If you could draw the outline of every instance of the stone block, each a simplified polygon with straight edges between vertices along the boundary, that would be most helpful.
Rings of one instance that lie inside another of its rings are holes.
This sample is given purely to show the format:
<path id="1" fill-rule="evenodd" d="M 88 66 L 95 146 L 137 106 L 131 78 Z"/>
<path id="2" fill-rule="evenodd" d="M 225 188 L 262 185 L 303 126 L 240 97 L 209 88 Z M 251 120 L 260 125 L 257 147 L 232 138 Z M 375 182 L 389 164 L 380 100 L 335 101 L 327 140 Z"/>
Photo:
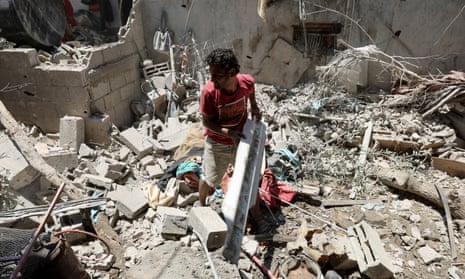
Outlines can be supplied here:
<path id="1" fill-rule="evenodd" d="M 153 179 L 162 177 L 164 174 L 164 172 L 159 165 L 149 165 L 145 167 L 148 173 L 150 179 Z"/>
<path id="2" fill-rule="evenodd" d="M 109 94 L 111 90 L 109 81 L 107 80 L 103 80 L 91 86 L 91 95 L 93 98 L 93 100 L 97 100 L 104 97 L 105 95 Z"/>
<path id="3" fill-rule="evenodd" d="M 161 236 L 166 239 L 176 239 L 187 234 L 188 223 L 187 220 L 187 214 L 183 211 L 179 209 L 171 207 L 161 206 L 157 206 L 157 228 Z"/>
<path id="4" fill-rule="evenodd" d="M 147 137 L 142 134 L 137 130 L 135 128 L 131 127 L 120 133 L 120 137 L 122 142 L 127 146 L 135 153 L 138 158 L 140 158 L 152 152 L 153 146 L 152 141 Z"/>
<path id="5" fill-rule="evenodd" d="M 195 207 L 190 210 L 189 214 L 188 223 L 198 234 L 200 236 L 207 247 L 210 250 L 222 247 L 224 244 L 227 232 L 227 225 L 221 218 L 212 208 L 208 207 Z"/>
<path id="6" fill-rule="evenodd" d="M 53 151 L 49 150 L 47 154 L 42 154 L 43 159 L 51 166 L 60 172 L 63 172 L 65 169 L 72 170 L 78 166 L 79 162 L 77 153 L 73 151 L 67 150 L 59 150 Z"/>
<path id="7" fill-rule="evenodd" d="M 116 205 L 119 212 L 129 219 L 134 219 L 145 210 L 147 209 L 148 205 L 146 198 L 143 191 L 138 187 L 122 186 L 118 186 L 115 191 L 109 192 L 108 197 L 116 202 Z"/>
<path id="8" fill-rule="evenodd" d="M 69 149 L 73 149 L 77 152 L 79 149 L 80 145 L 84 142 L 85 138 L 85 125 L 83 117 L 69 116 L 65 116 L 60 119 L 60 136 L 59 143 L 62 148 Z"/>
<path id="9" fill-rule="evenodd" d="M 113 180 L 112 179 L 97 175 L 89 174 L 83 174 L 81 177 L 82 180 L 85 181 L 86 184 L 91 184 L 95 186 L 99 187 L 109 190 L 113 187 L 112 186 Z"/>
<path id="10" fill-rule="evenodd" d="M 97 160 L 95 165 L 95 169 L 98 174 L 106 178 L 113 179 L 111 180 L 116 180 L 122 177 L 124 173 L 125 167 L 126 169 L 126 164 L 116 160 L 102 156 L 100 156 Z"/>

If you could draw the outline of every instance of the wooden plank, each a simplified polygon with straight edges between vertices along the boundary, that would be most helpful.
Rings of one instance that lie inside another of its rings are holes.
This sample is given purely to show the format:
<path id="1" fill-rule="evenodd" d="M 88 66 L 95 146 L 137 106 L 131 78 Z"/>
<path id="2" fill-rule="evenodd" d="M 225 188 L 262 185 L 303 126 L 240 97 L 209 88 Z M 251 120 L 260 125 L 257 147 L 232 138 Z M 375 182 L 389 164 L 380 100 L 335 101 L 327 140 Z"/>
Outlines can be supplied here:
<path id="1" fill-rule="evenodd" d="M 432 165 L 435 169 L 443 171 L 449 174 L 449 175 L 461 177 L 465 177 L 465 163 L 463 162 L 453 160 L 445 158 L 433 157 L 432 160 Z"/>
<path id="2" fill-rule="evenodd" d="M 410 152 L 415 150 L 419 150 L 421 146 L 420 145 L 419 143 L 411 141 L 406 141 L 401 139 L 389 137 L 383 137 L 375 136 L 374 139 L 376 141 L 380 144 L 381 147 L 398 152 L 402 153 L 405 152 Z"/>

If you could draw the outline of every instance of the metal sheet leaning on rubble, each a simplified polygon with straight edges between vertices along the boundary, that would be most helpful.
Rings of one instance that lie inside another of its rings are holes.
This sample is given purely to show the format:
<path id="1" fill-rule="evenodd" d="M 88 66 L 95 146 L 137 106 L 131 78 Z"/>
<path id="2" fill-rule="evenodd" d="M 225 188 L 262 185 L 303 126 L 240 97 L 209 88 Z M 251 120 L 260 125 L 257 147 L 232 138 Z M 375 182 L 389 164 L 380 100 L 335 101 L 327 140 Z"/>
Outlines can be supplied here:
<path id="1" fill-rule="evenodd" d="M 237 263 L 240 256 L 241 243 L 246 224 L 248 209 L 253 206 L 257 197 L 257 189 L 260 179 L 260 172 L 263 161 L 264 147 L 266 132 L 266 125 L 261 121 L 256 121 L 248 119 L 244 127 L 243 133 L 245 134 L 245 138 L 240 141 L 237 150 L 233 174 L 229 183 L 228 190 L 222 205 L 222 210 L 228 230 L 223 251 L 223 256 L 232 263 Z"/>

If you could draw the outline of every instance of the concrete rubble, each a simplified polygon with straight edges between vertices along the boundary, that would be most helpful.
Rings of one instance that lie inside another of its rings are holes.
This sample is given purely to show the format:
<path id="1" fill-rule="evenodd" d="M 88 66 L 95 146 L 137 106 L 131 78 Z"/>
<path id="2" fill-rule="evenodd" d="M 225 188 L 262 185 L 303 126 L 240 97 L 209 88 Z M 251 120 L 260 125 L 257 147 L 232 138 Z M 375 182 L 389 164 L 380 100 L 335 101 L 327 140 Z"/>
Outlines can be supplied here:
<path id="1" fill-rule="evenodd" d="M 367 91 L 367 62 L 357 55 L 381 55 L 375 46 L 343 50 L 328 65 L 319 68 L 320 80 L 309 83 L 298 83 L 307 63 L 296 63 L 304 58 L 298 50 L 281 39 L 277 39 L 258 74 L 270 82 L 256 84 L 256 93 L 266 127 L 265 159 L 268 167 L 279 181 L 287 182 L 296 193 L 291 202 L 282 201 L 278 207 L 262 206 L 263 218 L 275 228 L 271 234 L 253 235 L 249 226 L 242 219 L 239 257 L 232 264 L 223 258 L 229 222 L 220 210 L 225 197 L 218 192 L 209 197 L 209 207 L 195 207 L 199 195 L 176 178 L 173 172 L 179 159 L 198 146 L 203 147 L 198 102 L 202 80 L 193 79 L 170 70 L 169 61 L 159 64 L 145 60 L 139 70 L 151 85 L 142 102 L 134 102 L 127 106 L 136 117 L 131 125 L 118 129 L 106 114 L 60 117 L 58 133 L 43 133 L 36 126 L 23 124 L 18 128 L 27 133 L 35 151 L 82 197 L 77 201 L 63 194 L 46 227 L 47 231 L 83 230 L 95 233 L 96 237 L 68 232 L 63 234 L 91 278 L 175 278 L 181 274 L 183 278 L 316 278 L 390 278 L 465 277 L 465 159 L 464 92 L 465 74 L 457 71 L 432 79 L 401 81 L 389 91 Z M 25 229 L 36 228 L 56 189 L 46 175 L 33 168 L 24 151 L 15 142 L 13 133 L 3 126 L 0 132 L 0 194 L 0 226 Z M 53 56 L 41 51 L 37 60 L 46 65 L 90 63 L 90 51 L 64 43 Z M 98 79 L 126 68 L 117 64 L 114 69 L 97 69 L 94 78 Z M 113 102 L 104 88 L 94 88 L 94 95 L 102 92 L 102 100 Z M 429 95 L 421 96 L 419 88 L 428 88 Z M 441 190 L 446 194 L 447 200 L 442 199 Z M 285 65 L 274 71 L 278 63 Z"/>
<path id="2" fill-rule="evenodd" d="M 289 255 L 279 253 L 273 257 L 276 262 L 268 268 L 273 272 L 294 272 L 288 258 L 306 254 L 324 270 L 329 268 L 334 273 L 354 275 L 353 268 L 358 266 L 359 272 L 369 278 L 390 278 L 396 274 L 414 272 L 420 266 L 451 262 L 445 223 L 439 212 L 423 202 L 388 188 L 376 182 L 376 168 L 389 168 L 418 169 L 422 171 L 419 179 L 442 181 L 443 189 L 460 191 L 459 178 L 428 167 L 426 153 L 440 157 L 445 152 L 454 153 L 455 131 L 437 120 L 431 122 L 420 119 L 415 112 L 404 113 L 366 101 L 362 103 L 352 96 L 337 92 L 323 99 L 316 94 L 328 89 L 325 84 L 310 84 L 288 90 L 285 97 L 277 98 L 277 90 L 285 90 L 257 84 L 258 97 L 265 108 L 264 119 L 268 124 L 269 143 L 267 147 L 269 166 L 281 171 L 279 175 L 288 177 L 298 194 L 290 206 L 283 204 L 280 211 L 271 210 L 265 217 L 277 226 L 277 235 L 294 235 L 300 228 L 298 216 L 305 216 L 312 226 L 316 226 L 329 237 L 324 240 L 308 228 L 298 247 L 288 242 Z M 155 185 L 173 162 L 173 149 L 169 148 L 159 152 L 158 134 L 163 135 L 164 145 L 170 145 L 164 131 L 179 131 L 179 121 L 168 121 L 157 134 L 146 133 L 146 127 L 151 127 L 157 120 L 141 118 L 139 122 L 125 130 L 114 132 L 109 148 L 82 143 L 83 133 L 65 132 L 66 141 L 74 144 L 62 145 L 62 135 L 38 135 L 36 148 L 48 162 L 90 194 L 106 197 L 107 203 L 99 208 L 108 216 L 111 227 L 123 240 L 125 268 L 118 273 L 125 278 L 135 278 L 133 268 L 142 265 L 150 265 L 144 259 L 165 246 L 189 247 L 199 257 L 201 244 L 188 228 L 198 231 L 217 262 L 221 257 L 215 253 L 223 244 L 226 235 L 225 224 L 215 211 L 195 213 L 208 208 L 196 208 L 191 206 L 198 196 L 183 192 L 179 182 L 169 187 L 179 187 L 173 197 L 153 208 L 149 206 L 145 184 Z M 367 157 L 368 164 L 360 175 L 356 165 L 357 151 L 366 123 L 371 120 L 374 124 L 372 140 Z M 86 246 L 72 245 L 78 256 L 100 258 L 107 252 L 96 247 L 102 244 L 84 239 Z M 83 261 L 89 273 L 98 276 L 112 269 L 114 256 L 101 261 L 97 264 Z M 14 175 L 28 168 L 21 156 L 6 155 L 2 159 Z M 260 258 L 270 254 L 272 247 L 283 242 L 269 239 L 259 246 L 255 255 Z M 458 258 L 464 256 L 463 227 L 454 226 Z M 238 269 L 249 274 L 260 274 L 260 268 L 253 264 L 243 265 L 248 256 L 241 256 Z M 15 184 L 14 188 L 25 193 L 41 187 Z M 8 144 L 8 136 L 3 133 L 5 149 L 10 153 L 20 151 Z M 348 237 L 361 239 L 350 243 L 337 236 L 342 232 L 348 232 Z M 277 148 L 290 150 L 292 155 L 275 157 Z M 61 154 L 58 163 L 50 162 L 51 154 Z M 38 180 L 37 173 L 29 176 L 31 181 Z M 356 193 L 356 199 L 345 200 L 352 193 Z M 435 274 L 441 274 L 440 266 L 435 265 Z M 67 225 L 75 228 L 83 228 L 83 224 Z M 22 169 L 10 167 L 22 162 Z M 337 110 L 340 114 L 330 113 L 326 109 Z M 379 99 L 377 95 L 372 94 L 366 98 Z M 398 184 L 402 184 L 402 177 L 397 174 Z M 39 203 L 40 197 L 34 197 L 33 203 Z M 374 253 L 370 257 L 361 255 L 368 252 Z M 69 241 L 83 242 L 74 238 L 69 237 Z M 54 215 L 60 220 L 63 213 Z M 389 264 L 383 257 L 391 258 Z M 178 147 L 179 140 L 173 139 Z M 353 177 L 357 172 L 361 177 Z M 9 224 L 14 225 L 10 217 Z"/>

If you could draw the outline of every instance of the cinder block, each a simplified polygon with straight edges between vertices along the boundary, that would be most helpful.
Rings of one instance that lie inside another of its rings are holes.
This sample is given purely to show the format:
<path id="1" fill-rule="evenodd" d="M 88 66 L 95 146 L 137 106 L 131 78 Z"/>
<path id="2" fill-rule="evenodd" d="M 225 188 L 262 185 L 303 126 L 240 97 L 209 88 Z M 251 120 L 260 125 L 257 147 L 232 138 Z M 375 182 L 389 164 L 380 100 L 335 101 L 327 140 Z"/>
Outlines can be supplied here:
<path id="1" fill-rule="evenodd" d="M 110 92 L 103 97 L 104 99 L 106 109 L 107 108 L 114 108 L 121 100 L 121 92 L 120 94 L 121 89 L 118 89 L 118 90 Z"/>
<path id="2" fill-rule="evenodd" d="M 56 86 L 70 86 L 75 87 L 80 86 L 84 86 L 87 82 L 85 67 L 80 67 L 60 66 L 55 65 L 47 67 L 50 75 L 51 85 Z"/>
<path id="3" fill-rule="evenodd" d="M 135 81 L 128 81 L 126 85 L 121 88 L 120 92 L 121 96 L 121 100 L 133 100 L 136 95 L 136 93 L 140 94 L 140 89 L 138 89 L 138 86 Z"/>
<path id="4" fill-rule="evenodd" d="M 110 63 L 115 61 L 113 60 L 117 60 L 121 59 L 120 54 L 120 46 L 118 46 L 122 43 L 112 43 L 104 45 L 106 46 L 103 50 L 103 57 L 104 63 Z"/>
<path id="5" fill-rule="evenodd" d="M 59 143 L 61 147 L 67 149 L 72 148 L 76 151 L 78 151 L 81 144 L 85 139 L 85 123 L 83 117 L 70 116 L 66 116 L 60 119 L 60 136 Z"/>
<path id="6" fill-rule="evenodd" d="M 113 187 L 112 186 L 113 180 L 109 178 L 106 178 L 102 176 L 90 174 L 83 174 L 81 177 L 86 183 L 109 190 Z"/>
<path id="7" fill-rule="evenodd" d="M 149 138 L 140 133 L 139 131 L 132 127 L 131 127 L 120 133 L 121 141 L 127 146 L 136 154 L 138 158 L 140 158 L 150 153 L 153 149 L 153 145 Z"/>
<path id="8" fill-rule="evenodd" d="M 209 250 L 210 250 L 222 247 L 224 244 L 227 232 L 227 225 L 221 218 L 212 208 L 208 207 L 195 207 L 190 210 L 189 214 L 188 223 L 199 235 Z"/>
<path id="9" fill-rule="evenodd" d="M 103 64 L 103 50 L 104 49 L 95 47 L 92 49 L 92 53 L 89 59 L 88 65 L 89 69 L 95 68 Z"/>
<path id="10" fill-rule="evenodd" d="M 161 206 L 157 206 L 157 228 L 161 236 L 166 239 L 175 239 L 179 237 L 187 234 L 188 223 L 187 222 L 187 214 L 183 211 L 179 209 L 171 207 Z"/>
<path id="11" fill-rule="evenodd" d="M 93 84 L 91 88 L 91 93 L 93 100 L 97 100 L 104 97 L 105 95 L 109 94 L 111 90 L 110 88 L 110 84 L 108 80 L 104 80 L 106 81 L 102 81 L 96 84 Z"/>
<path id="12" fill-rule="evenodd" d="M 36 49 L 32 48 L 13 48 L 9 49 L 3 49 L 0 53 L 0 65 L 12 65 L 24 67 L 28 67 L 34 66 L 39 64 L 39 62 Z"/>
<path id="13" fill-rule="evenodd" d="M 130 219 L 134 219 L 148 207 L 147 201 L 143 191 L 138 187 L 118 186 L 115 191 L 109 192 L 108 197 L 116 202 L 117 207 L 120 213 L 126 217 Z"/>
<path id="14" fill-rule="evenodd" d="M 95 169 L 99 175 L 109 178 L 113 180 L 116 180 L 122 177 L 124 173 L 125 167 L 126 169 L 126 164 L 123 163 L 113 159 L 102 156 L 100 156 L 97 160 L 96 164 Z"/>
<path id="15" fill-rule="evenodd" d="M 68 150 L 58 150 L 56 151 L 48 151 L 47 153 L 43 154 L 42 155 L 42 156 L 47 163 L 54 168 L 60 172 L 65 171 L 63 170 L 67 169 L 71 170 L 77 167 L 79 163 L 77 152 Z"/>
<path id="16" fill-rule="evenodd" d="M 148 165 L 147 164 L 146 169 L 149 175 L 149 178 L 152 179 L 159 178 L 163 176 L 164 174 L 164 172 L 158 164 L 156 165 Z"/>
<path id="17" fill-rule="evenodd" d="M 122 87 L 126 84 L 126 80 L 124 76 L 125 75 L 120 74 L 110 78 L 110 87 L 112 91 L 114 91 Z"/>
<path id="18" fill-rule="evenodd" d="M 120 48 L 121 56 L 127 56 L 134 53 L 137 53 L 138 51 L 137 47 L 134 42 L 128 41 L 123 43 Z"/>

